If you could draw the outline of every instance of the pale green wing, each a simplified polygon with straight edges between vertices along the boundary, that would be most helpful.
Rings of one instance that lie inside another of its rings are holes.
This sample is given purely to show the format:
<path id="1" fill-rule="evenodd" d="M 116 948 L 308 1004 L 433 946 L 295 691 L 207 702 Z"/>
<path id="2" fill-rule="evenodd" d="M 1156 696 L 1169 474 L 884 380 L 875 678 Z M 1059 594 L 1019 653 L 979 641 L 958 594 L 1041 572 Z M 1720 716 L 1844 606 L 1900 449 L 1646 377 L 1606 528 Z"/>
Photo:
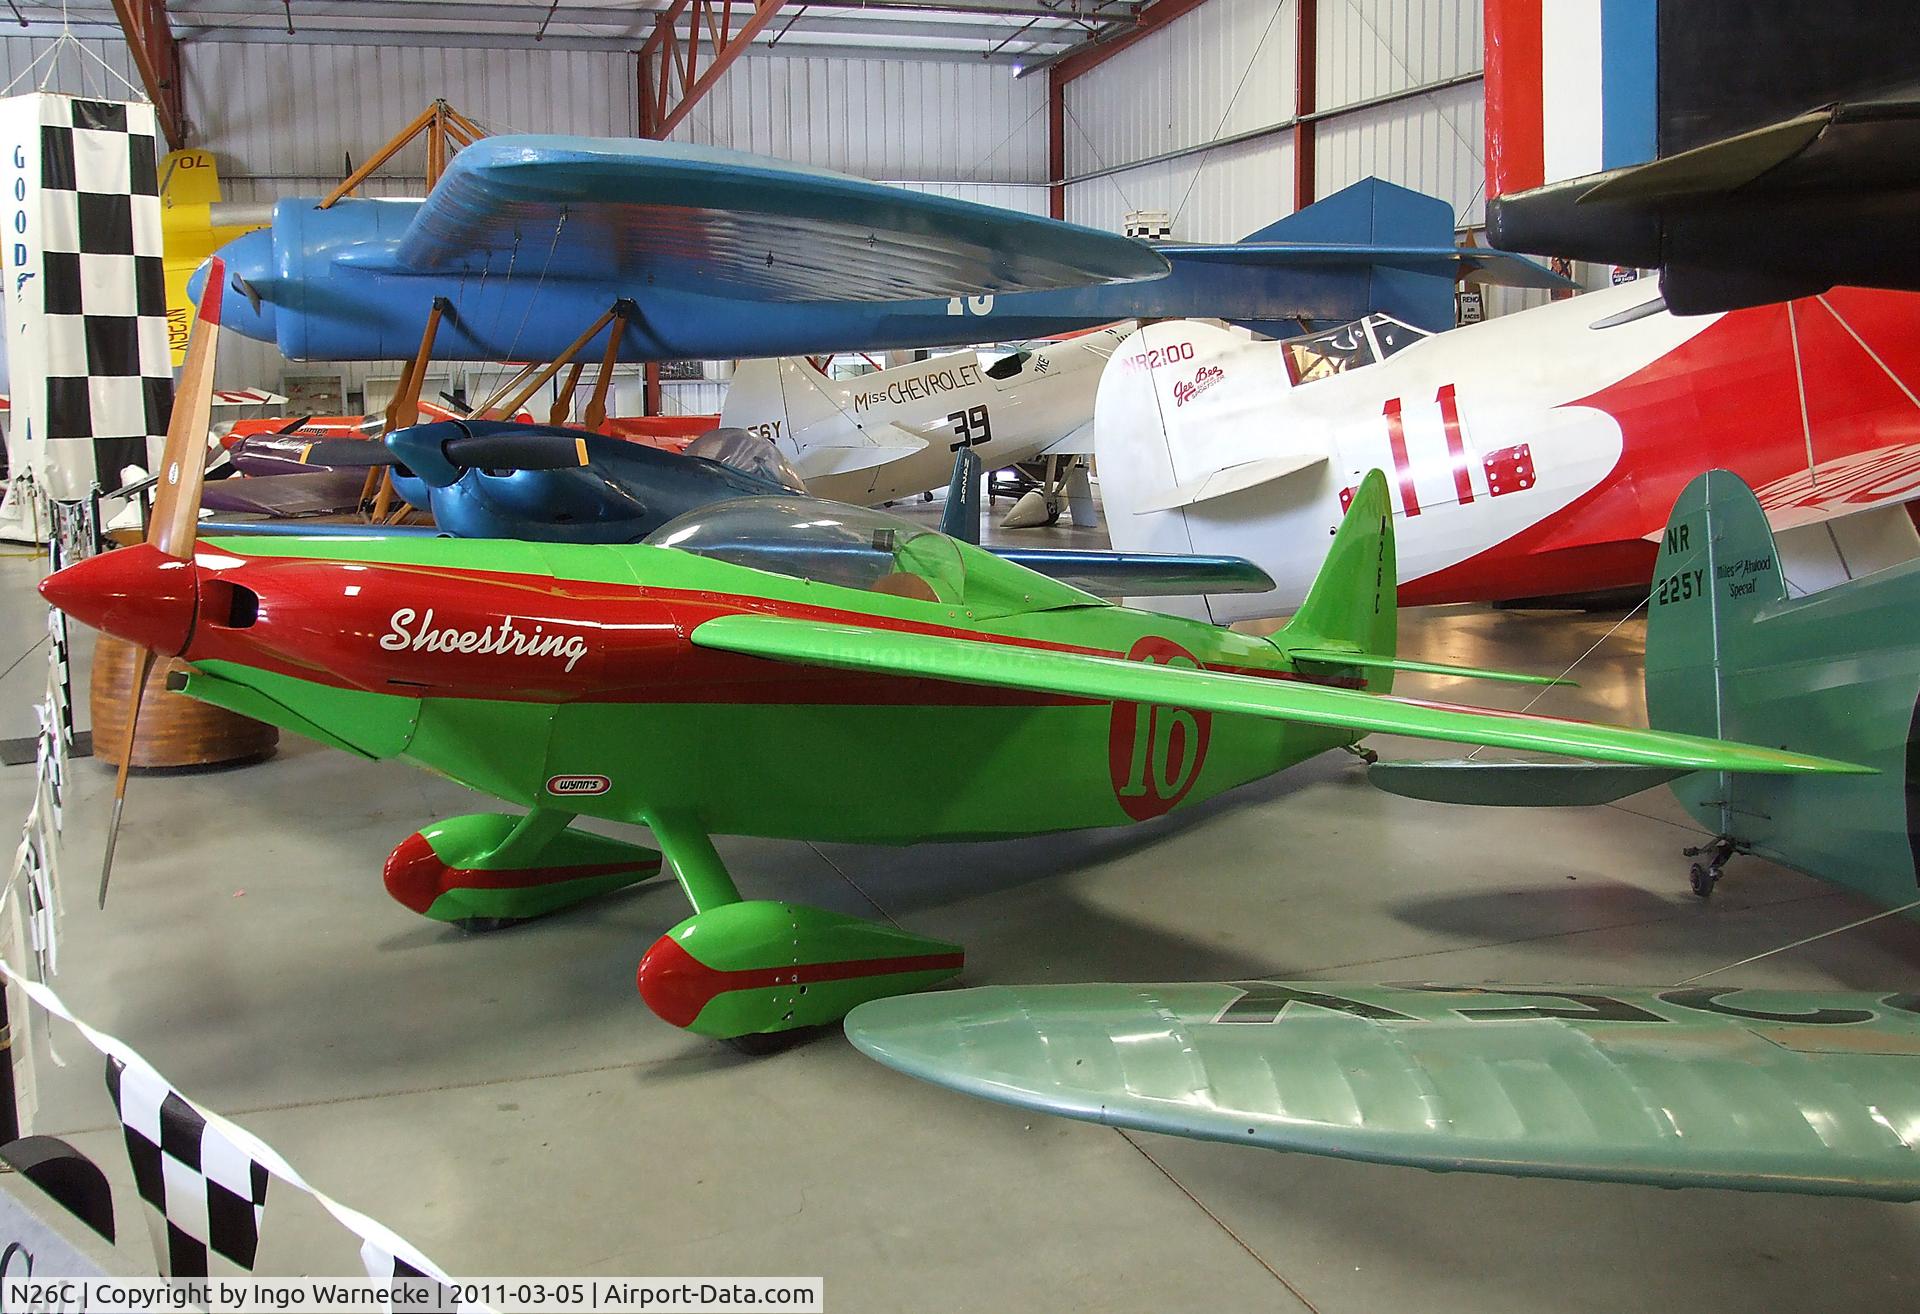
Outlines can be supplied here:
<path id="1" fill-rule="evenodd" d="M 709 620 L 691 632 L 694 645 L 789 662 L 1036 691 L 1105 700 L 1164 705 L 1317 724 L 1368 733 L 1385 733 L 1519 749 L 1634 765 L 1769 773 L 1863 772 L 1867 769 L 1806 755 L 1676 733 L 1602 725 L 1390 697 L 1287 679 L 1272 679 L 1040 649 L 986 639 L 965 639 L 757 615 L 732 615 Z"/>
<path id="2" fill-rule="evenodd" d="M 994 987 L 887 998 L 857 1007 L 844 1023 L 854 1044 L 879 1062 L 935 1084 L 1011 1105 L 1120 1127 L 1438 1170 L 1919 1200 L 1920 1184 L 1920 1000 L 1913 996 L 1701 989 L 1621 990 L 1596 987 L 1420 987 L 1252 981 L 1232 983 Z"/>

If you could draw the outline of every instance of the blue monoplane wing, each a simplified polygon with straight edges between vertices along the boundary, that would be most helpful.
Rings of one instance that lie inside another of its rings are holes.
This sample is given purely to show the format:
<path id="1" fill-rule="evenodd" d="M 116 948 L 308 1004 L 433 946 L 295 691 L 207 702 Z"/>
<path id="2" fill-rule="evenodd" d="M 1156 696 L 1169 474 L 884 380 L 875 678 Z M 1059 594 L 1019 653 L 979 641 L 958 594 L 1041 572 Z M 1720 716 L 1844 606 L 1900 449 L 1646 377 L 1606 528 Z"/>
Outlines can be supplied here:
<path id="1" fill-rule="evenodd" d="M 501 136 L 480 140 L 457 155 L 392 252 L 369 255 L 415 271 L 483 270 L 569 278 L 586 277 L 776 301 L 913 299 L 1061 288 L 1156 278 L 1170 269 L 1165 257 L 1129 238 L 1023 213 L 913 191 L 734 151 L 670 142 L 554 136 Z"/>

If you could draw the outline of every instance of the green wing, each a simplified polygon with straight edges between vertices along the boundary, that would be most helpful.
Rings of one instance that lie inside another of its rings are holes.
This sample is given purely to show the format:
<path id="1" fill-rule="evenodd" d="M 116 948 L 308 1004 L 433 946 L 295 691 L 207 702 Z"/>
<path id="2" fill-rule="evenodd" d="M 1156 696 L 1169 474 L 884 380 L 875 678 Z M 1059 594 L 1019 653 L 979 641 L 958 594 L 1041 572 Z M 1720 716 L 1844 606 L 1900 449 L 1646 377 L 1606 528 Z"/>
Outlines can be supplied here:
<path id="1" fill-rule="evenodd" d="M 1669 732 L 1608 726 L 1389 697 L 1292 680 L 1270 679 L 1025 647 L 1010 643 L 954 638 L 755 615 L 731 615 L 704 622 L 690 636 L 697 646 L 804 664 L 1038 691 L 1105 700 L 1174 706 L 1332 726 L 1364 733 L 1386 733 L 1551 753 L 1630 765 L 1772 773 L 1811 772 L 1865 772 L 1864 768 L 1811 756 Z"/>
<path id="2" fill-rule="evenodd" d="M 994 987 L 887 998 L 855 1008 L 844 1025 L 855 1046 L 882 1063 L 935 1084 L 1019 1107 L 1128 1128 L 1424 1168 L 1654 1184 L 1920 1200 L 1920 1021 L 1913 996 L 1698 989 L 1620 990 L 1595 987 L 1390 987 L 1349 983 L 1240 982 L 1191 984 Z"/>

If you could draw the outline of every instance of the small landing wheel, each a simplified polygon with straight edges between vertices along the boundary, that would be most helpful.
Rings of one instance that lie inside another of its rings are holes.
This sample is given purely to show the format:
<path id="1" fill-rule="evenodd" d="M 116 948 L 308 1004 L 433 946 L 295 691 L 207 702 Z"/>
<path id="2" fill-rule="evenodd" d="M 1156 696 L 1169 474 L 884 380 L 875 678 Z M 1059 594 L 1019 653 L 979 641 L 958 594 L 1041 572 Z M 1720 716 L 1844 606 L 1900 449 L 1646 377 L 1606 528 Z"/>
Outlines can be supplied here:
<path id="1" fill-rule="evenodd" d="M 725 1039 L 724 1043 L 738 1052 L 749 1057 L 769 1056 L 786 1050 L 796 1044 L 805 1034 L 801 1029 L 777 1032 L 755 1033 Z"/>
<path id="2" fill-rule="evenodd" d="M 453 921 L 449 923 L 464 933 L 474 935 L 489 934 L 518 926 L 535 919 L 527 918 L 492 917 L 472 917 Z"/>
<path id="3" fill-rule="evenodd" d="M 1683 849 L 1683 856 L 1690 857 L 1706 856 L 1707 860 L 1704 864 L 1696 862 L 1690 866 L 1689 876 L 1692 892 L 1702 900 L 1710 897 L 1731 858 L 1741 849 L 1736 840 L 1723 836 L 1717 838 L 1710 844 Z"/>

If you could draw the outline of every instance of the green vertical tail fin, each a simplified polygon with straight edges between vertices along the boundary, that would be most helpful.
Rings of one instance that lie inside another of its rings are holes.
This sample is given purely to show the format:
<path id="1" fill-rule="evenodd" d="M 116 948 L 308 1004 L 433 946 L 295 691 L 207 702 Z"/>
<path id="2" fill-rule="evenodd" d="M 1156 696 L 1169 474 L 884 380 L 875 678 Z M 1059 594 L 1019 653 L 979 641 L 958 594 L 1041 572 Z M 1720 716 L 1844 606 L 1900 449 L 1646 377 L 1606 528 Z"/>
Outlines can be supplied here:
<path id="1" fill-rule="evenodd" d="M 1752 653 L 1752 622 L 1762 609 L 1787 597 L 1770 526 L 1752 491 L 1734 474 L 1716 469 L 1697 477 L 1675 502 L 1663 538 L 1650 595 L 1646 647 L 1646 691 L 1650 723 L 1655 727 L 1723 738 L 1748 739 L 1764 729 L 1743 726 L 1727 690 Z"/>
<path id="2" fill-rule="evenodd" d="M 1282 647 L 1349 649 L 1358 653 L 1393 658 L 1397 650 L 1397 570 L 1390 499 L 1384 474 L 1378 468 L 1369 472 L 1357 488 L 1304 603 L 1274 641 Z M 1390 691 L 1393 673 L 1390 667 L 1366 670 L 1367 689 L 1377 692 Z"/>
<path id="3" fill-rule="evenodd" d="M 1920 595 L 1920 565 L 1896 566 L 1791 599 L 1765 513 L 1738 476 L 1716 469 L 1693 481 L 1677 501 L 1663 539 L 1650 599 L 1646 646 L 1646 697 L 1651 726 L 1832 757 L 1873 768 L 1876 774 L 1817 779 L 1697 772 L 1675 779 L 1669 787 L 1700 824 L 1745 850 L 1898 906 L 1914 899 L 1920 830 L 1920 651 L 1912 621 Z"/>

